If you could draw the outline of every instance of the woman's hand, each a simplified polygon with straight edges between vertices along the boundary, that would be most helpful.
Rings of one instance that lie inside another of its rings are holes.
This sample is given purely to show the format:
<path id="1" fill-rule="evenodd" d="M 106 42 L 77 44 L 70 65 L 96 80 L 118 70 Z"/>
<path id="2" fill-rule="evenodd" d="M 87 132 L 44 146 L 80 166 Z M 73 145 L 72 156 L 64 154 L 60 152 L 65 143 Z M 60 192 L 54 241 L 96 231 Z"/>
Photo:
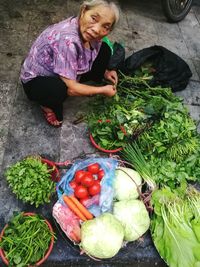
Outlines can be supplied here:
<path id="1" fill-rule="evenodd" d="M 103 89 L 102 94 L 109 97 L 113 97 L 116 93 L 117 91 L 115 85 L 105 85 L 107 86 L 103 86 Z"/>
<path id="2" fill-rule="evenodd" d="M 113 85 L 117 86 L 118 80 L 118 76 L 116 71 L 112 70 L 106 70 L 104 74 L 104 78 L 107 80 L 111 81 Z"/>

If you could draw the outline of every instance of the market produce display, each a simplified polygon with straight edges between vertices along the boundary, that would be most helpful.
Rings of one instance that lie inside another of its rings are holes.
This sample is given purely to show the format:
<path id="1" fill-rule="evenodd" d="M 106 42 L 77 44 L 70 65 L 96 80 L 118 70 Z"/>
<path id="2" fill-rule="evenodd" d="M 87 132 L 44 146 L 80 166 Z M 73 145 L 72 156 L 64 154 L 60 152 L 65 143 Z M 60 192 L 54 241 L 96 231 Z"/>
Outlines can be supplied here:
<path id="1" fill-rule="evenodd" d="M 152 87 L 151 82 L 152 77 L 151 66 L 146 66 L 135 72 L 135 76 L 127 76 L 120 72 L 119 76 L 118 93 L 112 98 L 97 96 L 92 99 L 87 120 L 90 134 L 102 151 L 118 151 L 118 155 L 102 158 L 88 158 L 74 161 L 72 165 L 57 183 L 53 182 L 51 178 L 54 167 L 49 167 L 40 160 L 30 157 L 16 163 L 6 171 L 6 177 L 9 185 L 18 198 L 37 207 L 42 204 L 50 202 L 50 196 L 56 189 L 58 200 L 53 206 L 52 215 L 57 223 L 68 238 L 80 249 L 80 253 L 84 253 L 95 260 L 109 259 L 115 256 L 121 248 L 139 239 L 149 230 L 154 244 L 160 255 L 170 267 L 200 267 L 200 193 L 195 187 L 200 180 L 200 136 L 197 131 L 196 123 L 191 117 L 181 98 L 174 95 L 170 88 Z M 42 257 L 47 249 L 52 235 L 45 239 L 44 251 L 33 252 L 32 241 L 25 246 L 31 251 L 19 247 L 19 252 L 12 246 L 16 242 L 22 243 L 9 226 L 14 224 L 21 229 L 21 218 L 16 217 L 6 229 L 0 245 L 5 251 L 6 256 L 13 265 L 19 267 L 25 267 Z M 30 236 L 37 236 L 40 226 L 29 228 L 35 230 Z M 22 236 L 28 243 L 29 238 L 25 234 L 30 232 L 27 228 Z M 36 245 L 44 246 L 37 240 Z M 26 256 L 20 256 L 25 250 Z"/>
<path id="2" fill-rule="evenodd" d="M 176 267 L 189 266 L 193 267 L 200 266 L 199 255 L 199 247 L 200 243 L 199 234 L 200 211 L 199 196 L 199 191 L 190 185 L 192 183 L 197 186 L 200 179 L 200 136 L 197 130 L 196 122 L 191 118 L 189 113 L 181 98 L 174 95 L 170 88 L 152 87 L 151 82 L 152 77 L 150 69 L 144 67 L 132 77 L 125 76 L 122 72 L 119 81 L 118 92 L 114 99 L 106 99 L 102 97 L 96 97 L 91 104 L 90 116 L 88 118 L 88 124 L 90 133 L 99 145 L 105 149 L 111 149 L 120 146 L 124 149 L 118 154 L 125 163 L 139 173 L 145 184 L 141 198 L 145 204 L 148 210 L 151 210 L 151 220 L 150 227 L 153 241 L 157 249 L 161 256 L 170 267 Z M 97 120 L 104 122 L 109 119 L 112 123 L 97 123 Z"/>

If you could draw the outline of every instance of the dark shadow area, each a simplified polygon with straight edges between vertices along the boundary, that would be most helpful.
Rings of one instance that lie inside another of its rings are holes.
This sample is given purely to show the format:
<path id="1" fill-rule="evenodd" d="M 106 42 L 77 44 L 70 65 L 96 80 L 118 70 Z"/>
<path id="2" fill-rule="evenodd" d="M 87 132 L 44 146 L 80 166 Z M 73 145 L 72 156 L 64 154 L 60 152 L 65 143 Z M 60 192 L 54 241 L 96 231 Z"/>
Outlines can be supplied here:
<path id="1" fill-rule="evenodd" d="M 193 0 L 193 5 L 200 6 L 200 0 Z"/>

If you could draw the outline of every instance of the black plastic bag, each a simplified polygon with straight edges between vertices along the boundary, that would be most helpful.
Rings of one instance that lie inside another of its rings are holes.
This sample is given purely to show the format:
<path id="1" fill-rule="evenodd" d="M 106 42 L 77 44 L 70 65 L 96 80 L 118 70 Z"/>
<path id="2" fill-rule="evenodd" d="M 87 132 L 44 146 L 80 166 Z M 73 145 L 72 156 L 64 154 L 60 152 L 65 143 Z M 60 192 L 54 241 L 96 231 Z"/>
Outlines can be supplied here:
<path id="1" fill-rule="evenodd" d="M 174 53 L 165 48 L 161 46 L 152 46 L 139 51 L 134 53 L 125 60 L 123 65 L 121 65 L 120 69 L 124 74 L 133 76 L 135 71 L 139 68 L 145 63 L 151 63 L 153 68 L 155 71 L 153 74 L 154 77 L 151 81 L 151 86 L 155 86 L 159 85 L 163 87 L 171 87 L 173 92 L 178 91 L 185 89 L 188 83 L 192 73 L 188 65 L 184 60 Z"/>

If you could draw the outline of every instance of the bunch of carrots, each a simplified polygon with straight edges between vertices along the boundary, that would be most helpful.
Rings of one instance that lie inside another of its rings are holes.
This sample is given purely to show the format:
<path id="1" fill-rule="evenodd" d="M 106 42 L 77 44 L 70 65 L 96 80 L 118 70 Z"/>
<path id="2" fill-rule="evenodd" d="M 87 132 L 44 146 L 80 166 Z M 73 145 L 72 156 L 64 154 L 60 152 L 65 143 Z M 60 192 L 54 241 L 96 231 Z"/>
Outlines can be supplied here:
<path id="1" fill-rule="evenodd" d="M 68 207 L 78 216 L 80 220 L 84 221 L 89 220 L 94 218 L 94 217 L 86 207 L 82 205 L 78 199 L 72 195 L 70 196 L 68 196 L 64 194 L 63 196 L 63 200 Z"/>

